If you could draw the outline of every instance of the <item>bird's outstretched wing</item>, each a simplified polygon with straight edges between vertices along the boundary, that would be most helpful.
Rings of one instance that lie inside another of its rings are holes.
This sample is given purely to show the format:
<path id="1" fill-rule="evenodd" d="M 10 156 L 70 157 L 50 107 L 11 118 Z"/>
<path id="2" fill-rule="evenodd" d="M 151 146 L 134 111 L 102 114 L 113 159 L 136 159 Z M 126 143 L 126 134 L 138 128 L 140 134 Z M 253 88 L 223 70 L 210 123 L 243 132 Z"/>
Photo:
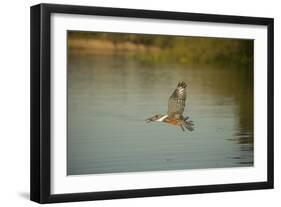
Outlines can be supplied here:
<path id="1" fill-rule="evenodd" d="M 168 103 L 168 117 L 171 118 L 179 119 L 181 118 L 184 111 L 186 98 L 186 88 L 187 86 L 185 82 L 179 82 L 176 89 L 170 97 Z"/>

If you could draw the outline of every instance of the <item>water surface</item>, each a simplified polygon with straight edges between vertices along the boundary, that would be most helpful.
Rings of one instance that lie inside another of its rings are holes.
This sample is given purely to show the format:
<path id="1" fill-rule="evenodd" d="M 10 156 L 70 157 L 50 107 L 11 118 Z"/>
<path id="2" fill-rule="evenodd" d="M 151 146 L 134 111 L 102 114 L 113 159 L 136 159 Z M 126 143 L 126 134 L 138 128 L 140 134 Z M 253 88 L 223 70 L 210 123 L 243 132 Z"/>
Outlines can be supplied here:
<path id="1" fill-rule="evenodd" d="M 68 60 L 68 134 L 67 175 L 107 173 L 169 170 L 236 167 L 253 166 L 253 71 L 245 66 L 220 66 L 212 65 L 192 66 L 143 64 L 136 60 L 122 56 L 108 55 L 88 55 L 70 54 Z M 180 128 L 161 123 L 145 123 L 145 119 L 159 113 L 163 114 L 167 112 L 168 99 L 178 82 L 183 80 L 188 84 L 187 97 L 187 104 L 185 112 L 195 123 L 195 130 L 191 132 L 182 132 Z"/>

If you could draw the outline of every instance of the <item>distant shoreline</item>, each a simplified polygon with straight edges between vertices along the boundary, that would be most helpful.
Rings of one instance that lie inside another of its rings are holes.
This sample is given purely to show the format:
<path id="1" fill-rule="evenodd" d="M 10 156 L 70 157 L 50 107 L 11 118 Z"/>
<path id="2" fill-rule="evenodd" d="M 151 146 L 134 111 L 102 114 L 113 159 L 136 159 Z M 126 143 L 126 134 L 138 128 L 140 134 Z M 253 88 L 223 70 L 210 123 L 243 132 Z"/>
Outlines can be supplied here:
<path id="1" fill-rule="evenodd" d="M 122 42 L 114 43 L 113 41 L 107 40 L 103 40 L 87 38 L 69 38 L 68 41 L 68 48 L 70 49 L 83 51 L 87 52 L 92 50 L 95 53 L 107 53 L 128 52 L 145 52 L 158 53 L 162 50 L 158 47 L 154 46 L 149 46 L 142 44 L 138 44 L 127 41 L 128 42 Z"/>
<path id="2" fill-rule="evenodd" d="M 74 54 L 105 55 L 122 55 L 134 58 L 144 63 L 151 64 L 160 64 L 173 63 L 186 65 L 189 64 L 206 64 L 210 63 L 223 64 L 245 64 L 252 68 L 253 64 L 253 41 L 243 40 L 232 40 L 208 38 L 189 38 L 177 37 L 169 38 L 160 36 L 152 38 L 148 36 L 124 35 L 126 36 L 108 34 L 74 33 L 69 33 L 67 41 L 68 52 Z"/>

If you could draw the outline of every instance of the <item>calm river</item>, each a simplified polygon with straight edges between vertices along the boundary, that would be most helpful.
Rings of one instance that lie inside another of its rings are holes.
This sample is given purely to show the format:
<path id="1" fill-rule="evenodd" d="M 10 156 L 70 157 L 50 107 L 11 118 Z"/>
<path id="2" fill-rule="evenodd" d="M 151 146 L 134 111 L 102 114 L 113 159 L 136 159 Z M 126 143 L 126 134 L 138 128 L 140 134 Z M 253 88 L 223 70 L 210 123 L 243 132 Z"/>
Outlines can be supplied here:
<path id="1" fill-rule="evenodd" d="M 126 172 L 172 170 L 235 167 L 253 166 L 253 74 L 251 70 L 242 66 L 217 66 L 207 65 L 203 66 L 155 65 L 142 64 L 134 59 L 111 55 L 70 55 L 68 65 L 68 158 L 67 165 L 68 175 Z M 184 114 L 190 116 L 196 126 L 194 132 L 184 131 L 179 128 L 162 123 L 145 123 L 145 119 L 159 113 L 166 113 L 168 100 L 178 82 L 184 80 L 188 86 L 186 109 Z"/>

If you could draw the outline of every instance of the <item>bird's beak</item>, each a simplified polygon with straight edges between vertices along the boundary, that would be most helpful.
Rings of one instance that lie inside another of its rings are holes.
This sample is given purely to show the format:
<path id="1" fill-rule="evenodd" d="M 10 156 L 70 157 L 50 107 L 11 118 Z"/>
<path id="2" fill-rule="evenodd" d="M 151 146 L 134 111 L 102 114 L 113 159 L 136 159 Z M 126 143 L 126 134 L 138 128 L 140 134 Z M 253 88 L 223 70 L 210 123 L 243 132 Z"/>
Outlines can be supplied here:
<path id="1" fill-rule="evenodd" d="M 149 118 L 145 120 L 147 124 L 148 123 L 152 122 L 152 120 L 153 119 Z"/>

